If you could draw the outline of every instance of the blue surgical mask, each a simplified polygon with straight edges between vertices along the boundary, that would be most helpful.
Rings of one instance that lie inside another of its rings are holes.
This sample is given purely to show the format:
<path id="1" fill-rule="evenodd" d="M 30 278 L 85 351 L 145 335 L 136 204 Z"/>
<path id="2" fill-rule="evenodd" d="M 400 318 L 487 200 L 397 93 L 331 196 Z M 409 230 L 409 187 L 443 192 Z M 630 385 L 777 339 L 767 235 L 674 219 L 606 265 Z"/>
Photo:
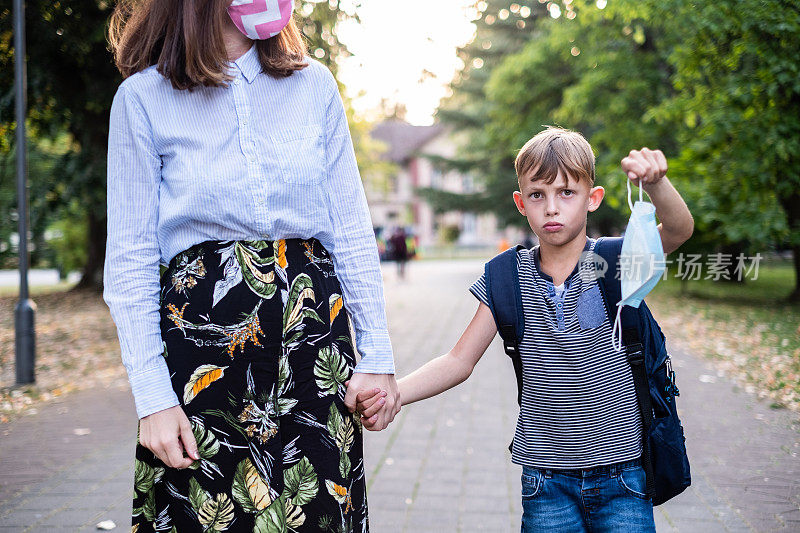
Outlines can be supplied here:
<path id="1" fill-rule="evenodd" d="M 621 284 L 621 299 L 618 305 L 617 315 L 614 323 L 612 340 L 614 348 L 618 351 L 622 351 L 621 311 L 623 305 L 639 307 L 643 299 L 658 283 L 665 269 L 665 256 L 655 217 L 655 207 L 652 203 L 643 201 L 643 195 L 641 183 L 639 187 L 639 200 L 633 205 L 631 198 L 631 189 L 630 180 L 626 178 L 628 201 L 631 214 L 624 236 L 619 261 Z"/>

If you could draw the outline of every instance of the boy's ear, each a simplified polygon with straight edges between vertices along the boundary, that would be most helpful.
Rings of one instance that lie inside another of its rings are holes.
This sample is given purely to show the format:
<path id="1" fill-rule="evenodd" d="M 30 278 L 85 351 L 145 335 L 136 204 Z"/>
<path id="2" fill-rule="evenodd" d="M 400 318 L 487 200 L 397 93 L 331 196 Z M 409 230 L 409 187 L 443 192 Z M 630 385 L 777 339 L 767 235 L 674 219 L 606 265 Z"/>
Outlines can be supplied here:
<path id="1" fill-rule="evenodd" d="M 592 212 L 598 209 L 604 197 L 604 188 L 601 186 L 596 186 L 590 189 L 588 212 Z"/>
<path id="2" fill-rule="evenodd" d="M 526 216 L 526 214 L 522 196 L 522 193 L 519 191 L 514 191 L 513 196 L 514 202 L 519 212 L 524 216 Z"/>

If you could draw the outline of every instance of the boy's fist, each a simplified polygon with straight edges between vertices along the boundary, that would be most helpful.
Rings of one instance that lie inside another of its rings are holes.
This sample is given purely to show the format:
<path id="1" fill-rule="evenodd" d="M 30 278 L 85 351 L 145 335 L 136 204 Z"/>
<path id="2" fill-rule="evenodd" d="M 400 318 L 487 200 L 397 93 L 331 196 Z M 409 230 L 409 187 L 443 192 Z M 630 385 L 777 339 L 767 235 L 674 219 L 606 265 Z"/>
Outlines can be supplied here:
<path id="1" fill-rule="evenodd" d="M 667 169 L 667 162 L 663 153 L 659 150 L 651 150 L 645 147 L 640 150 L 632 150 L 629 155 L 621 160 L 621 165 L 623 170 L 631 181 L 638 186 L 647 185 L 653 185 L 657 183 L 666 175 Z"/>

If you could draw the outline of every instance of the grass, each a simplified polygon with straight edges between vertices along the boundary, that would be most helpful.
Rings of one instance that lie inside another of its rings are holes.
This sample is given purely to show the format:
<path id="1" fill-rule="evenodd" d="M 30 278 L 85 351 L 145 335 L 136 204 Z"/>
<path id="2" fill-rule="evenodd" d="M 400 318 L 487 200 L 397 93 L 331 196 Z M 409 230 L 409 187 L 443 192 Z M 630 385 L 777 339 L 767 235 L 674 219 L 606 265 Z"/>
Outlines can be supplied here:
<path id="1" fill-rule="evenodd" d="M 63 292 L 73 287 L 76 283 L 64 281 L 56 284 L 48 285 L 29 285 L 29 293 L 32 298 L 42 295 L 55 293 L 59 292 Z M 0 298 L 10 298 L 19 295 L 19 286 L 2 286 L 0 289 Z"/>
<path id="2" fill-rule="evenodd" d="M 716 362 L 718 367 L 761 396 L 772 400 L 774 406 L 800 410 L 800 304 L 786 301 L 795 284 L 792 264 L 784 260 L 760 265 L 756 280 L 749 275 L 744 283 L 711 280 L 683 281 L 673 278 L 661 281 L 647 300 L 657 315 L 666 335 L 687 343 L 696 352 Z"/>

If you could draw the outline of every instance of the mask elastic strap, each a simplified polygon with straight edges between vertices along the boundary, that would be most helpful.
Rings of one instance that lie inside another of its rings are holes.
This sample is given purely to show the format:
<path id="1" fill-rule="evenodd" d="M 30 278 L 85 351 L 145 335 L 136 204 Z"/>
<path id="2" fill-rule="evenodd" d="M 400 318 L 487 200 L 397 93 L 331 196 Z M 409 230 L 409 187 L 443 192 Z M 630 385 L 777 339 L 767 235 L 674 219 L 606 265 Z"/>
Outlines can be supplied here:
<path id="1" fill-rule="evenodd" d="M 632 196 L 631 184 L 631 180 L 626 176 L 627 197 L 630 210 L 633 212 L 633 204 L 631 196 Z M 643 203 L 643 191 L 641 181 L 638 187 L 639 201 Z"/>
<path id="2" fill-rule="evenodd" d="M 618 307 L 616 316 L 613 327 L 612 336 L 612 345 L 616 352 L 622 351 L 622 335 L 621 312 L 623 304 L 617 303 Z M 619 336 L 619 342 L 617 342 L 617 336 Z"/>

